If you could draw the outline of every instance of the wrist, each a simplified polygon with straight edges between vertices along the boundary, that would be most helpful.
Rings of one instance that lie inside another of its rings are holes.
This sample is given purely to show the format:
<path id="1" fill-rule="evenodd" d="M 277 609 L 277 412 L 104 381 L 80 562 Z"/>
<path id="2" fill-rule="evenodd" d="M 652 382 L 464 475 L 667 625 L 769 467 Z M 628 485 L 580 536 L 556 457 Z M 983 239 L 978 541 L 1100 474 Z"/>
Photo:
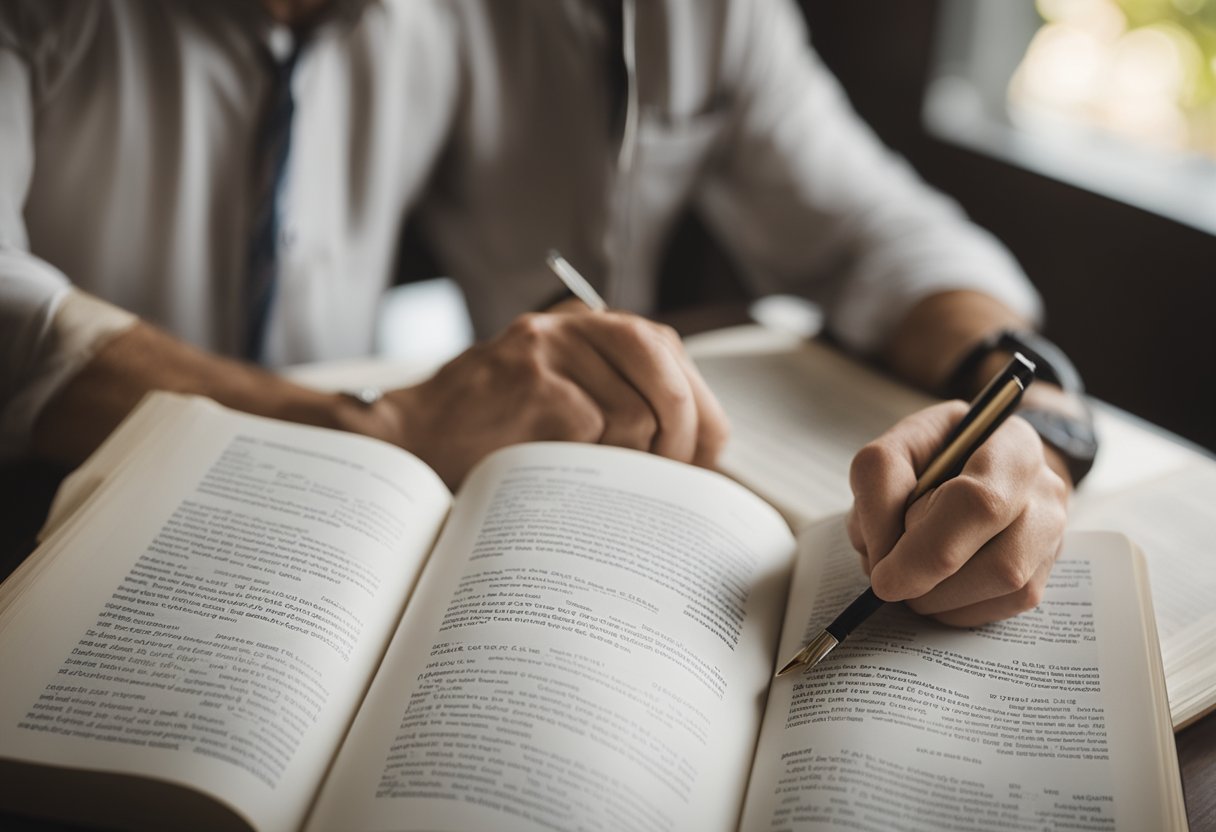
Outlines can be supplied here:
<path id="1" fill-rule="evenodd" d="M 1029 387 L 1017 412 L 1033 427 L 1043 441 L 1049 465 L 1071 485 L 1077 485 L 1092 467 L 1098 446 L 1092 415 L 1084 397 L 1084 391 L 1079 374 L 1063 352 L 1046 338 L 1032 331 L 1007 329 L 994 332 L 982 339 L 959 362 L 947 381 L 944 391 L 947 396 L 968 398 L 989 374 L 997 371 L 1013 352 L 1021 353 L 1035 363 L 1037 382 Z"/>
<path id="2" fill-rule="evenodd" d="M 1028 322 L 995 298 L 979 292 L 967 290 L 937 292 L 920 301 L 901 319 L 882 351 L 886 363 L 897 375 L 926 390 L 939 391 L 950 374 L 970 350 L 989 333 L 1005 328 L 1019 328 L 1029 326 Z M 972 394 L 982 388 L 988 377 L 979 381 Z"/>
<path id="3" fill-rule="evenodd" d="M 329 425 L 336 429 L 376 438 L 404 448 L 404 417 L 399 402 L 376 387 L 366 386 L 333 394 L 329 398 Z"/>
<path id="4" fill-rule="evenodd" d="M 943 391 L 946 397 L 968 398 L 981 388 L 990 374 L 998 370 L 1003 362 L 1015 352 L 1021 353 L 1035 364 L 1036 380 L 1047 382 L 1080 399 L 1085 393 L 1079 373 L 1062 350 L 1044 336 L 1030 329 L 1018 328 L 1002 328 L 991 331 L 977 340 L 957 362 L 943 385 Z"/>
<path id="5" fill-rule="evenodd" d="M 1045 461 L 1049 468 L 1061 478 L 1070 493 L 1075 489 L 1076 485 L 1068 460 L 1053 446 L 1044 441 L 1043 448 Z"/>

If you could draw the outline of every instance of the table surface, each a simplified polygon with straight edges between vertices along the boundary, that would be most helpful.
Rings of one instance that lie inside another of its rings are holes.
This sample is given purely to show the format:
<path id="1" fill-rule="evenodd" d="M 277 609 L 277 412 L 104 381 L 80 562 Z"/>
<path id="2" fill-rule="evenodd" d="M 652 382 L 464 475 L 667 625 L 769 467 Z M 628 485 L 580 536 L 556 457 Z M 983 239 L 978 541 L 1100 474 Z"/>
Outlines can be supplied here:
<path id="1" fill-rule="evenodd" d="M 0 536 L 0 579 L 7 576 L 33 547 L 34 537 L 44 518 L 55 489 L 66 472 L 62 469 L 40 463 L 25 462 L 0 466 Z M 1175 735 L 1187 807 L 1187 814 L 1192 832 L 1216 832 L 1216 713 L 1212 713 Z M 0 813 L 0 829 L 16 832 L 62 832 L 81 828 L 22 819 Z"/>

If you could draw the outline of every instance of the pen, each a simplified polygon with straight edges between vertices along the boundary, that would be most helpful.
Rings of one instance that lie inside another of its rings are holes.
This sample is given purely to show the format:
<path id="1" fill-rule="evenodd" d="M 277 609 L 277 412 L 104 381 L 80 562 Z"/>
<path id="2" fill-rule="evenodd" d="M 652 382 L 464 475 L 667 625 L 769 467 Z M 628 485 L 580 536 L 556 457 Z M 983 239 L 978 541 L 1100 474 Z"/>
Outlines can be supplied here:
<path id="1" fill-rule="evenodd" d="M 1015 409 L 1026 387 L 1033 381 L 1035 364 L 1020 353 L 1015 353 L 1010 362 L 992 379 L 972 402 L 965 416 L 951 432 L 936 455 L 919 477 L 907 502 L 909 506 L 933 488 L 958 474 L 972 454 Z M 867 589 L 776 673 L 777 678 L 799 668 L 809 669 L 821 661 L 858 626 L 886 603 L 876 595 L 871 587 Z"/>
<path id="2" fill-rule="evenodd" d="M 594 311 L 603 311 L 608 309 L 608 305 L 585 278 L 555 249 L 550 249 L 545 259 L 549 267 L 562 281 L 565 286 L 578 298 Z"/>

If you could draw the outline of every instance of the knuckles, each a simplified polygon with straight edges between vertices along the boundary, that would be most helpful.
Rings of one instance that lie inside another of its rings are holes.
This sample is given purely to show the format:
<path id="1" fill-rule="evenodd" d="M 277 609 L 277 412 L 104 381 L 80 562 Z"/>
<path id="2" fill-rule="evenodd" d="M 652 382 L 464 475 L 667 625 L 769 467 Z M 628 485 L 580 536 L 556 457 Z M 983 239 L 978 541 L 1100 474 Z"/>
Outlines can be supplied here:
<path id="1" fill-rule="evenodd" d="M 850 465 L 849 480 L 854 494 L 865 488 L 873 488 L 874 484 L 889 478 L 902 462 L 902 458 L 898 451 L 881 440 L 876 440 L 862 447 L 854 457 Z"/>
<path id="2" fill-rule="evenodd" d="M 605 431 L 605 420 L 595 409 L 585 408 L 578 415 L 568 416 L 565 428 L 566 434 L 563 438 L 576 442 L 591 443 L 597 443 Z"/>
<path id="3" fill-rule="evenodd" d="M 518 317 L 511 323 L 498 339 L 482 348 L 482 354 L 492 371 L 498 373 L 513 386 L 528 391 L 543 390 L 550 386 L 555 376 L 550 366 L 549 356 L 555 341 L 555 330 L 551 320 L 552 316 L 539 313 L 529 313 Z"/>
<path id="4" fill-rule="evenodd" d="M 994 585 L 1002 591 L 1002 595 L 1008 595 L 1025 592 L 1032 582 L 1035 571 L 1035 565 L 1026 563 L 1024 559 L 1011 557 L 1006 557 L 996 561 L 992 567 Z"/>
<path id="5" fill-rule="evenodd" d="M 613 435 L 613 439 L 630 447 L 641 448 L 649 448 L 652 440 L 659 428 L 658 420 L 652 410 L 638 397 L 633 397 L 627 403 L 614 406 L 605 416 L 605 433 Z"/>
<path id="6" fill-rule="evenodd" d="M 678 386 L 671 384 L 665 384 L 661 392 L 662 401 L 660 410 L 679 411 L 693 406 L 693 396 L 690 388 L 686 386 Z"/>
<path id="7" fill-rule="evenodd" d="M 542 356 L 536 352 L 530 351 L 522 354 L 505 357 L 502 369 L 503 375 L 516 389 L 530 393 L 545 390 L 552 382 L 550 370 Z"/>
<path id="8" fill-rule="evenodd" d="M 546 338 L 552 330 L 552 316 L 542 313 L 525 313 L 514 319 L 504 331 L 502 340 L 509 343 L 520 342 L 525 346 L 530 345 L 534 346 Z"/>
<path id="9" fill-rule="evenodd" d="M 1004 529 L 1017 513 L 1017 507 L 1013 505 L 1006 494 L 996 488 L 987 480 L 963 474 L 944 482 L 938 489 L 938 500 L 956 506 L 958 514 L 970 518 L 971 522 L 982 523 L 986 528 Z"/>
<path id="10" fill-rule="evenodd" d="M 633 354 L 644 353 L 669 352 L 674 349 L 683 350 L 682 343 L 677 332 L 670 326 L 653 322 L 636 315 L 618 312 L 595 316 L 594 322 L 582 321 L 587 324 L 593 323 L 603 328 L 606 336 L 618 344 L 628 348 L 628 352 Z"/>
<path id="11" fill-rule="evenodd" d="M 1042 441 L 1038 434 L 1028 421 L 1019 417 L 1008 419 L 1003 428 L 1006 433 L 1011 436 L 1014 441 L 1024 448 L 1035 447 L 1042 447 Z"/>
<path id="12" fill-rule="evenodd" d="M 1032 581 L 1028 583 L 1013 596 L 1013 600 L 1018 608 L 1018 612 L 1024 612 L 1038 607 L 1041 603 L 1043 599 L 1045 591 L 1045 582 Z"/>
<path id="13" fill-rule="evenodd" d="M 606 423 L 603 414 L 588 401 L 580 399 L 572 388 L 555 387 L 550 396 L 550 405 L 533 412 L 531 435 L 543 439 L 592 443 L 598 442 L 605 431 Z"/>
<path id="14" fill-rule="evenodd" d="M 1007 442 L 1012 446 L 1013 450 L 1003 458 L 1004 464 L 1015 465 L 1020 473 L 1027 477 L 1033 476 L 1034 471 L 1047 468 L 1043 442 L 1039 435 L 1028 422 L 1020 418 L 1010 418 L 1002 427 Z"/>
<path id="15" fill-rule="evenodd" d="M 957 546 L 938 546 L 923 552 L 918 560 L 923 566 L 923 572 L 936 578 L 937 584 L 953 575 L 967 562 L 971 553 L 964 552 Z"/>
<path id="16" fill-rule="evenodd" d="M 520 314 L 494 341 L 474 347 L 451 364 L 450 377 L 464 393 L 475 393 L 500 413 L 484 414 L 504 432 L 534 437 L 592 442 L 604 441 L 647 450 L 663 431 L 696 430 L 697 458 L 714 460 L 726 444 L 730 428 L 723 413 L 703 413 L 693 384 L 684 379 L 683 345 L 676 330 L 634 315 L 616 312 L 566 314 L 549 312 Z M 563 358 L 582 341 L 586 341 L 613 355 L 646 368 L 652 382 L 643 394 L 597 405 L 580 386 L 580 380 L 563 370 Z"/>
<path id="17" fill-rule="evenodd" d="M 653 324 L 654 330 L 661 341 L 667 347 L 682 352 L 683 346 L 681 336 L 675 328 L 666 324 Z"/>

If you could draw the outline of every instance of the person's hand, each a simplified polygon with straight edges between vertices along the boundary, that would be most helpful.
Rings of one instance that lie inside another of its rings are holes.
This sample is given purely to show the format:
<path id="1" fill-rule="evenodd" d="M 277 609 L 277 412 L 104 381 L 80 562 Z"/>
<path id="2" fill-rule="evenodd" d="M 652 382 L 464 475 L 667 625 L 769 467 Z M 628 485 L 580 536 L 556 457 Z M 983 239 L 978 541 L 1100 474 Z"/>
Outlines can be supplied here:
<path id="1" fill-rule="evenodd" d="M 430 464 L 450 486 L 458 485 L 471 466 L 489 452 L 507 445 L 530 440 L 574 440 L 634 448 L 701 465 L 711 465 L 727 439 L 728 425 L 724 412 L 693 365 L 674 330 L 625 313 L 568 311 L 522 315 L 495 340 L 472 347 L 423 384 L 387 393 L 384 400 L 392 407 L 395 441 Z"/>
<path id="2" fill-rule="evenodd" d="M 977 449 L 958 476 L 941 484 L 909 507 L 904 507 L 918 477 L 966 410 L 966 404 L 955 401 L 933 406 L 907 417 L 857 453 L 849 474 L 855 501 L 846 521 L 850 540 L 860 554 L 876 595 L 888 601 L 905 600 L 912 609 L 954 626 L 975 626 L 1014 615 L 1037 606 L 1061 546 L 1070 487 L 1047 463 L 1042 442 L 1027 422 L 1012 416 Z"/>

